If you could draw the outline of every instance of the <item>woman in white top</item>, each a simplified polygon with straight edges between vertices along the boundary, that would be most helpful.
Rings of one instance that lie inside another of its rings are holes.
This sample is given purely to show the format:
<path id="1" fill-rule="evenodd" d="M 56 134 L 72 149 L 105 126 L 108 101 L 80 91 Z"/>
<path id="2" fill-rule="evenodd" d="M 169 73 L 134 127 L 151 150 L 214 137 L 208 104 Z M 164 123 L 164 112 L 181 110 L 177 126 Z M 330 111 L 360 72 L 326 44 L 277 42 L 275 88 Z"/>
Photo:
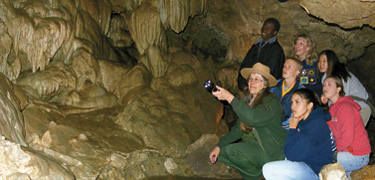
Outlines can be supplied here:
<path id="1" fill-rule="evenodd" d="M 369 96 L 365 88 L 355 75 L 348 71 L 343 63 L 340 62 L 335 52 L 331 50 L 323 50 L 319 55 L 318 67 L 321 73 L 324 73 L 323 77 L 321 78 L 322 84 L 327 76 L 337 76 L 342 80 L 343 84 L 344 91 L 347 96 L 351 96 L 354 100 L 356 102 L 362 107 L 360 113 L 365 126 L 369 120 L 371 114 L 371 110 L 367 100 Z M 324 97 L 321 99 L 326 103 L 328 100 Z"/>

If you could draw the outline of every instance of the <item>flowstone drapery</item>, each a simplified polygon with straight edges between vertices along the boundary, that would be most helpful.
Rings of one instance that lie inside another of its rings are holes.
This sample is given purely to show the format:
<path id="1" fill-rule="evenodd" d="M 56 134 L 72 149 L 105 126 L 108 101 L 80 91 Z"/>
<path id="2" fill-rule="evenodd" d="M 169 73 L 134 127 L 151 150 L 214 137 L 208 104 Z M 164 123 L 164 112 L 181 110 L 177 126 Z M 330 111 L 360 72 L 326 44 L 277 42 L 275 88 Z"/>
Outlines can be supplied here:
<path id="1" fill-rule="evenodd" d="M 282 25 L 278 37 L 287 55 L 291 47 L 292 36 L 298 32 L 305 32 L 314 36 L 318 49 L 333 48 L 344 61 L 360 57 L 367 46 L 374 42 L 375 32 L 366 26 L 359 29 L 346 30 L 323 22 L 310 16 L 306 12 L 314 12 L 305 1 L 305 12 L 297 0 L 280 3 L 275 1 L 177 0 L 73 0 L 66 1 L 54 0 L 0 0 L 0 89 L 1 136 L 0 143 L 0 179 L 124 179 L 128 180 L 143 179 L 155 176 L 170 176 L 239 177 L 238 173 L 224 164 L 211 165 L 206 158 L 210 149 L 218 138 L 215 132 L 221 135 L 229 131 L 224 121 L 219 122 L 223 112 L 223 105 L 202 87 L 204 81 L 210 79 L 239 96 L 235 81 L 239 64 L 254 41 L 258 39 L 263 20 L 269 17 L 277 17 Z M 362 24 L 371 23 L 374 17 L 364 13 Z"/>
<path id="2" fill-rule="evenodd" d="M 194 69 L 186 65 L 187 72 L 181 71 L 174 63 L 173 73 L 169 72 L 172 77 L 165 76 L 168 72 L 170 61 L 165 30 L 170 28 L 181 33 L 189 19 L 206 11 L 206 1 L 147 1 L 132 4 L 132 18 L 117 16 L 117 23 L 111 24 L 111 2 L 105 0 L 92 2 L 84 0 L 62 1 L 16 1 L 0 0 L 0 26 L 2 43 L 0 47 L 0 70 L 7 76 L 0 79 L 2 84 L 1 99 L 4 105 L 1 110 L 3 115 L 1 133 L 8 140 L 31 149 L 0 147 L 3 150 L 18 154 L 20 158 L 3 158 L 2 165 L 15 167 L 9 161 L 20 161 L 18 167 L 4 174 L 4 178 L 49 179 L 91 179 L 98 177 L 113 179 L 136 179 L 168 173 L 174 175 L 191 175 L 190 165 L 183 160 L 186 147 L 200 137 L 200 133 L 212 133 L 215 125 L 216 112 L 220 104 L 197 85 L 197 75 Z M 186 73 L 181 83 L 170 84 L 170 80 Z M 215 108 L 203 111 L 199 109 L 191 109 L 198 104 Z M 142 158 L 132 158 L 143 156 L 160 157 L 154 161 Z M 49 163 L 49 167 L 31 165 L 30 163 Z M 57 163 L 52 163 L 43 154 L 49 155 Z M 201 119 L 206 121 L 204 128 L 200 127 Z M 26 170 L 28 166 L 35 167 L 33 171 Z M 185 96 L 193 96 L 188 102 Z M 150 161 L 157 164 L 150 166 Z M 122 171 L 127 173 L 114 173 Z M 132 51 L 136 47 L 137 52 Z"/>

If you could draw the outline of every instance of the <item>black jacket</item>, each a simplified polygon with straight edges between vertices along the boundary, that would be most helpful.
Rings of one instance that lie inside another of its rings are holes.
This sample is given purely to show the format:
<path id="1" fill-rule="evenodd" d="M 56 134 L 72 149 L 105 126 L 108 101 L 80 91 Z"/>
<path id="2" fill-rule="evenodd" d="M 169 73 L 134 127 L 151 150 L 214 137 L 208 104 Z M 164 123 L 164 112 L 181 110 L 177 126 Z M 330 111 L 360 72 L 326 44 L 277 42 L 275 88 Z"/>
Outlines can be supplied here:
<path id="1" fill-rule="evenodd" d="M 269 67 L 272 75 L 277 79 L 281 79 L 282 77 L 282 73 L 283 65 L 285 61 L 285 57 L 283 49 L 276 39 L 274 42 L 265 44 L 263 48 L 260 51 L 260 53 L 258 53 L 259 48 L 262 41 L 257 41 L 251 48 L 248 52 L 241 65 L 239 71 L 238 79 L 237 80 L 239 89 L 241 90 L 245 87 L 247 86 L 247 82 L 245 78 L 243 78 L 240 72 L 243 68 L 252 68 L 255 63 L 259 62 Z"/>

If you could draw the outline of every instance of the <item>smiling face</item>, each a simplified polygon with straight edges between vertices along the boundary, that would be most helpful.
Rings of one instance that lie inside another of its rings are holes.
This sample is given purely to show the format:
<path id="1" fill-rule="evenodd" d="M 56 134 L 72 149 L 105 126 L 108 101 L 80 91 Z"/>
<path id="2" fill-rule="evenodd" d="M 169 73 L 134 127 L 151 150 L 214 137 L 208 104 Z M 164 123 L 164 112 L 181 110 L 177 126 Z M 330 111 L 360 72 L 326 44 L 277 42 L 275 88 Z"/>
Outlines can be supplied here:
<path id="1" fill-rule="evenodd" d="M 298 37 L 297 40 L 294 45 L 294 49 L 295 53 L 299 59 L 304 60 L 305 60 L 306 57 L 309 51 L 310 47 L 308 46 L 307 39 L 302 37 Z"/>
<path id="2" fill-rule="evenodd" d="M 341 90 L 341 87 L 337 87 L 336 81 L 332 78 L 327 78 L 324 80 L 323 87 L 323 92 L 326 97 L 333 103 L 335 103 L 339 97 L 340 96 L 339 94 Z"/>
<path id="3" fill-rule="evenodd" d="M 248 83 L 250 93 L 254 96 L 256 96 L 259 92 L 265 88 L 266 88 L 266 86 L 264 82 L 264 78 L 260 74 L 252 73 L 249 78 Z"/>
<path id="4" fill-rule="evenodd" d="M 320 55 L 318 63 L 318 67 L 320 71 L 321 72 L 326 73 L 328 68 L 328 64 L 327 57 L 325 54 L 321 54 L 323 55 Z"/>
<path id="5" fill-rule="evenodd" d="M 304 119 L 306 119 L 308 115 L 309 115 L 312 110 L 313 106 L 313 103 L 311 102 L 307 102 L 307 100 L 302 98 L 299 94 L 294 94 L 292 95 L 291 104 L 291 108 L 293 115 L 293 117 L 301 117 Z"/>
<path id="6" fill-rule="evenodd" d="M 283 73 L 282 75 L 284 79 L 296 79 L 297 75 L 298 77 L 300 73 L 297 67 L 297 65 L 293 60 L 289 59 L 287 59 L 284 64 L 283 69 Z"/>
<path id="7" fill-rule="evenodd" d="M 271 38 L 277 34 L 277 31 L 275 31 L 275 25 L 271 22 L 267 22 L 265 23 L 264 23 L 261 29 L 261 37 L 262 37 L 264 42 L 268 41 Z"/>

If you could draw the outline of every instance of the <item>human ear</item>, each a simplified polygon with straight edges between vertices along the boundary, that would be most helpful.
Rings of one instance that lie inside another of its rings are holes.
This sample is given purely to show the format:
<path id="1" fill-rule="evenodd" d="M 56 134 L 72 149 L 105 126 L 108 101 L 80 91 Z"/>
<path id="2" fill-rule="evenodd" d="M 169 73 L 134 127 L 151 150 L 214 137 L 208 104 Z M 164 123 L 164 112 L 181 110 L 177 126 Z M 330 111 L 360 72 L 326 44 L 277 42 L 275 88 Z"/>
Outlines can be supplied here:
<path id="1" fill-rule="evenodd" d="M 308 103 L 307 107 L 309 110 L 313 108 L 313 103 L 311 102 L 309 103 Z"/>
<path id="2" fill-rule="evenodd" d="M 301 72 L 300 70 L 295 71 L 297 72 L 297 77 L 300 76 Z"/>
<path id="3" fill-rule="evenodd" d="M 337 94 L 340 94 L 340 91 L 343 89 L 341 87 L 337 87 Z"/>
<path id="4" fill-rule="evenodd" d="M 273 36 L 277 35 L 278 31 L 274 31 L 273 34 Z"/>

